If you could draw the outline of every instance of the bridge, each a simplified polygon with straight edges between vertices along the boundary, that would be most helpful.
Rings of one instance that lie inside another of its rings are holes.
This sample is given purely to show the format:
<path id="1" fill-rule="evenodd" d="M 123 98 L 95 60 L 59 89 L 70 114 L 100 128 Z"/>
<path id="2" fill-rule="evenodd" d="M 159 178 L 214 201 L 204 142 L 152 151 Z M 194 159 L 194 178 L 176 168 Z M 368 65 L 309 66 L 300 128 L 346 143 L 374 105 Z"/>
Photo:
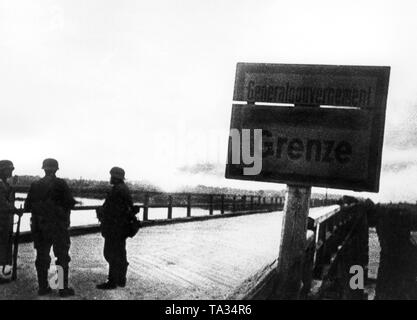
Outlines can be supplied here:
<path id="1" fill-rule="evenodd" d="M 271 299 L 280 288 L 276 278 L 276 270 L 281 236 L 283 198 L 253 198 L 242 196 L 207 195 L 208 202 L 189 204 L 194 195 L 186 195 L 186 205 L 173 201 L 173 196 L 169 194 L 167 205 L 151 205 L 149 199 L 142 204 L 142 218 L 144 226 L 136 237 L 127 241 L 129 266 L 127 287 L 109 291 L 99 291 L 94 286 L 107 278 L 107 264 L 103 257 L 102 251 L 104 242 L 96 225 L 72 226 L 71 265 L 70 283 L 77 290 L 74 299 Z M 347 285 L 348 267 L 355 263 L 367 268 L 367 231 L 365 210 L 359 205 L 331 205 L 327 202 L 314 200 L 311 205 L 302 272 L 303 283 L 299 297 L 317 299 L 327 297 L 329 284 L 338 286 L 337 290 L 331 290 L 334 298 L 363 298 L 363 292 L 352 292 Z M 22 232 L 17 262 L 17 280 L 0 287 L 0 297 L 7 299 L 59 299 L 58 294 L 45 297 L 37 297 L 37 283 L 34 265 L 35 253 L 29 232 Z M 166 207 L 166 219 L 149 219 L 148 213 L 152 218 L 152 209 Z M 173 218 L 173 209 L 186 207 L 186 216 Z M 83 214 L 96 207 L 93 206 L 80 206 L 73 209 Z M 196 208 L 206 208 L 207 215 L 192 216 Z"/>

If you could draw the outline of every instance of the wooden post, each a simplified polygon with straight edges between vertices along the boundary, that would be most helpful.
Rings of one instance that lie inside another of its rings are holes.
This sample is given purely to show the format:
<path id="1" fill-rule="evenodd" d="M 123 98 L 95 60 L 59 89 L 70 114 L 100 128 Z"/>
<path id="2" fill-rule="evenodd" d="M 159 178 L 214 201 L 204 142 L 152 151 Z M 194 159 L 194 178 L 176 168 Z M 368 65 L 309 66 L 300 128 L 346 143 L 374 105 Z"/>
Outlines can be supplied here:
<path id="1" fill-rule="evenodd" d="M 214 196 L 212 195 L 209 196 L 209 202 L 210 200 L 209 205 L 209 215 L 213 215 L 213 200 Z"/>
<path id="2" fill-rule="evenodd" d="M 232 211 L 234 212 L 236 208 L 236 203 L 235 205 L 236 199 L 236 195 L 233 195 L 232 206 Z"/>
<path id="3" fill-rule="evenodd" d="M 223 193 L 221 196 L 221 208 L 220 213 L 223 214 L 224 214 L 224 201 L 225 197 Z"/>
<path id="4" fill-rule="evenodd" d="M 336 232 L 339 228 L 340 222 L 340 212 L 341 211 L 343 211 L 343 207 L 340 207 L 340 210 L 338 213 L 337 211 L 334 215 L 334 221 Z"/>
<path id="5" fill-rule="evenodd" d="M 143 216 L 143 221 L 147 221 L 148 219 L 148 213 L 149 199 L 149 195 L 150 194 L 146 193 L 144 199 Z"/>
<path id="6" fill-rule="evenodd" d="M 21 219 L 22 215 L 19 215 L 18 218 L 17 227 L 16 225 L 16 230 L 13 241 L 13 252 L 12 259 L 13 257 L 12 268 L 12 281 L 16 281 L 17 279 L 17 267 L 18 253 L 19 239 L 20 235 L 20 231 Z M 21 204 L 20 206 L 20 210 L 23 211 L 23 208 Z"/>
<path id="7" fill-rule="evenodd" d="M 250 198 L 250 210 L 253 210 L 254 208 L 254 196 L 251 195 Z"/>
<path id="8" fill-rule="evenodd" d="M 241 209 L 246 210 L 246 195 L 243 195 L 242 198 L 242 206 L 243 208 Z"/>
<path id="9" fill-rule="evenodd" d="M 275 298 L 280 299 L 298 299 L 301 286 L 303 260 L 306 247 L 306 241 L 307 223 L 311 192 L 311 187 L 288 185 L 287 187 L 283 221 L 281 233 L 281 238 L 278 261 L 277 273 L 277 280 L 275 290 Z"/>
<path id="10" fill-rule="evenodd" d="M 168 219 L 172 219 L 172 196 L 170 195 L 168 199 Z"/>
<path id="11" fill-rule="evenodd" d="M 319 250 L 316 251 L 315 256 L 315 262 L 314 277 L 318 278 L 322 278 L 323 269 L 324 263 L 324 244 L 326 239 L 325 236 L 325 230 L 324 225 L 321 224 L 323 223 L 319 223 L 316 227 L 316 244 L 320 243 L 321 242 L 322 244 Z"/>
<path id="12" fill-rule="evenodd" d="M 187 217 L 191 217 L 191 195 L 188 195 L 187 198 Z"/>
<path id="13" fill-rule="evenodd" d="M 330 263 L 331 255 L 332 248 L 331 247 L 333 243 L 332 241 L 328 240 L 329 230 L 329 221 L 327 220 L 323 222 L 322 222 L 320 226 L 323 230 L 323 234 L 322 257 L 322 263 L 324 264 L 328 264 Z"/>

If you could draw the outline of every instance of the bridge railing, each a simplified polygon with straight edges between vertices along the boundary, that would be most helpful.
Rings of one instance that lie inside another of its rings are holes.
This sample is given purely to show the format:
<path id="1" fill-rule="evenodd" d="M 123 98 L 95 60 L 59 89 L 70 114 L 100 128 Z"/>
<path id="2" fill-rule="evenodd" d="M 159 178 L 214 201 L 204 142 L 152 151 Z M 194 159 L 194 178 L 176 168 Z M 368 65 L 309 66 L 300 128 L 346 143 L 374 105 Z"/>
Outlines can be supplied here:
<path id="1" fill-rule="evenodd" d="M 366 283 L 368 271 L 368 234 L 367 211 L 366 207 L 360 204 L 346 205 L 337 210 L 319 218 L 310 220 L 309 227 L 315 234 L 314 248 L 314 252 L 311 257 L 306 252 L 306 263 L 312 267 L 304 271 L 309 273 L 312 280 L 302 292 L 303 296 L 311 295 L 311 297 L 320 298 L 351 299 L 362 299 L 364 296 L 363 288 L 352 286 L 350 282 L 352 276 L 358 271 L 358 266 L 363 272 L 363 282 Z M 310 292 L 312 287 L 315 292 Z"/>
<path id="2" fill-rule="evenodd" d="M 288 277 L 300 278 L 296 275 L 301 273 L 302 284 L 300 288 L 298 298 L 303 299 L 364 299 L 364 290 L 350 287 L 350 279 L 354 275 L 350 273 L 351 266 L 359 266 L 363 271 L 364 280 L 366 284 L 368 257 L 368 231 L 366 207 L 358 204 L 327 207 L 326 213 L 316 216 L 310 215 L 308 221 L 308 228 L 306 236 L 305 250 L 301 259 L 297 260 L 290 269 L 295 274 L 288 274 Z M 283 288 L 278 277 L 278 262 L 277 258 L 252 278 L 248 279 L 249 286 L 243 286 L 230 296 L 231 299 L 280 299 L 283 295 Z M 298 266 L 301 260 L 301 267 Z"/>
<path id="3" fill-rule="evenodd" d="M 143 216 L 143 221 L 153 220 L 151 214 L 151 209 L 161 208 L 166 209 L 166 219 L 170 220 L 173 219 L 173 209 L 178 208 L 186 208 L 186 217 L 193 217 L 193 209 L 201 209 L 206 210 L 208 216 L 214 215 L 216 210 L 221 214 L 239 212 L 247 212 L 263 210 L 268 211 L 281 210 L 283 207 L 284 199 L 281 197 L 269 197 L 255 196 L 235 195 L 213 194 L 206 195 L 196 194 L 184 194 L 177 196 L 168 194 L 164 196 L 162 200 L 159 194 L 158 199 L 154 200 L 152 194 L 145 194 L 143 203 L 138 204 Z M 94 210 L 100 206 L 75 206 L 72 210 L 76 211 L 89 210 Z"/>
<path id="4" fill-rule="evenodd" d="M 282 197 L 272 197 L 240 195 L 210 194 L 205 195 L 199 194 L 166 194 L 161 197 L 160 195 L 152 197 L 153 195 L 145 194 L 143 203 L 139 206 L 143 211 L 143 220 L 146 221 L 150 219 L 149 213 L 150 213 L 149 209 L 156 208 L 167 208 L 167 219 L 172 219 L 172 213 L 174 208 L 186 208 L 186 217 L 193 217 L 192 209 L 202 209 L 206 210 L 209 216 L 214 215 L 214 211 L 219 211 L 220 214 L 225 214 L 226 212 L 230 212 L 264 210 L 272 211 L 282 209 L 284 201 Z"/>
<path id="5" fill-rule="evenodd" d="M 150 209 L 161 208 L 166 208 L 166 219 L 173 219 L 173 209 L 178 208 L 186 208 L 186 217 L 193 217 L 192 209 L 202 209 L 207 211 L 207 215 L 213 215 L 216 210 L 221 214 L 239 212 L 247 211 L 247 212 L 263 210 L 268 211 L 283 210 L 285 198 L 281 196 L 241 195 L 221 194 L 175 193 L 162 193 L 148 192 L 138 195 L 141 201 L 138 205 L 142 213 L 143 221 L 153 220 L 150 214 Z M 311 207 L 318 207 L 333 204 L 338 200 L 317 199 L 313 199 L 309 202 Z M 100 206 L 78 205 L 71 210 L 78 211 L 95 210 Z M 26 198 L 17 198 L 16 200 L 24 201 Z"/>

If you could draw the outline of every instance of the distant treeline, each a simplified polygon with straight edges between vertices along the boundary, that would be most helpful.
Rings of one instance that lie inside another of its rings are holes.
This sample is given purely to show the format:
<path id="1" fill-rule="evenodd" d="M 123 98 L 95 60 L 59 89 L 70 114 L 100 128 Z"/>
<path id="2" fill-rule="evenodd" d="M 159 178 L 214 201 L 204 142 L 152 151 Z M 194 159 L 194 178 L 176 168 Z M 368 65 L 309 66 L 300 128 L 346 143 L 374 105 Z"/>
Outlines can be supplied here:
<path id="1" fill-rule="evenodd" d="M 100 199 L 104 199 L 107 193 L 111 188 L 109 181 L 105 181 L 84 179 L 69 179 L 65 178 L 65 180 L 73 192 L 74 196 L 79 197 L 93 198 Z M 151 184 L 142 182 L 126 182 L 129 187 L 132 191 L 134 195 L 142 193 L 162 193 L 162 190 Z M 15 176 L 13 179 L 13 183 L 14 187 L 17 192 L 27 192 L 31 184 L 35 181 L 40 179 L 42 177 L 36 176 Z M 139 201 L 136 195 L 135 197 L 135 201 Z"/>

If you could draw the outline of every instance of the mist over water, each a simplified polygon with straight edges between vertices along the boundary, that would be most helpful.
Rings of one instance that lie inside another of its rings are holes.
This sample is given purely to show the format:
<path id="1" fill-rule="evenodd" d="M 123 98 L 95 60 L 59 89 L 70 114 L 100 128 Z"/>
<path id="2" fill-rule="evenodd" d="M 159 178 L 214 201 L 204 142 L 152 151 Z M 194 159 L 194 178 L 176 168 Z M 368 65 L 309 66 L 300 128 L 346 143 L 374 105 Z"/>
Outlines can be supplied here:
<path id="1" fill-rule="evenodd" d="M 95 210 L 83 210 L 81 211 L 71 210 L 71 227 L 99 224 Z M 148 220 L 156 220 L 167 219 L 167 208 L 148 208 Z M 76 200 L 82 202 L 76 206 L 99 206 L 103 204 L 104 200 L 93 199 L 89 198 L 82 198 L 76 197 Z M 27 213 L 22 216 L 20 230 L 23 232 L 30 231 L 30 214 Z M 172 218 L 182 218 L 187 216 L 187 208 L 174 208 L 172 210 Z M 192 216 L 203 216 L 208 215 L 209 211 L 207 210 L 196 208 L 192 208 L 191 212 Z M 142 222 L 143 218 L 143 209 L 142 208 L 137 216 Z M 25 198 L 27 194 L 21 193 L 16 193 L 17 197 Z M 24 203 L 21 201 L 16 201 L 16 207 L 20 207 Z M 213 210 L 214 215 L 220 214 L 220 210 Z M 143 203 L 134 203 L 138 205 Z M 17 221 L 17 217 L 15 217 L 15 222 Z"/>

